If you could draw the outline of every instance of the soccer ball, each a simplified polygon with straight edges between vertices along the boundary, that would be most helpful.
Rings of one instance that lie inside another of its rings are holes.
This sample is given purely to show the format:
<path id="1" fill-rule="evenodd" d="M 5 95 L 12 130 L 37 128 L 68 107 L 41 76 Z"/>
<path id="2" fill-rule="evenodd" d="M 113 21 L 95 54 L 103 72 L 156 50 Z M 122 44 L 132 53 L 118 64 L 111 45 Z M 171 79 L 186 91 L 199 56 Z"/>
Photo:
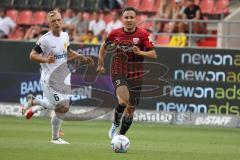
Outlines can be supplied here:
<path id="1" fill-rule="evenodd" d="M 113 151 L 115 151 L 117 153 L 123 153 L 127 152 L 128 149 L 130 145 L 130 141 L 129 140 L 126 136 L 122 135 L 118 135 L 116 136 L 112 139 L 111 144 Z"/>

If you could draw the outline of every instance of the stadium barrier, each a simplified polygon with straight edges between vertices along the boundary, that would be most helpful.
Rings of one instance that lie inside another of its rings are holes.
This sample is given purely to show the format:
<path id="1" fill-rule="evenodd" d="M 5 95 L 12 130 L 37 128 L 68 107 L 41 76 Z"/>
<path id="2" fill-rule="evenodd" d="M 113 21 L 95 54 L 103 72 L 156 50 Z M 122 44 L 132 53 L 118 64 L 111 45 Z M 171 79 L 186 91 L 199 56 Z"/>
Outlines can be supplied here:
<path id="1" fill-rule="evenodd" d="M 157 29 L 157 25 L 160 23 L 164 24 L 167 23 L 173 24 L 177 25 L 178 23 L 182 23 L 186 25 L 188 31 L 183 34 L 180 34 L 186 36 L 187 40 L 187 45 L 185 46 L 189 48 L 198 47 L 203 47 L 201 46 L 195 45 L 202 40 L 206 38 L 211 38 L 216 39 L 217 46 L 207 46 L 216 48 L 215 47 L 227 49 L 235 48 L 238 49 L 240 48 L 239 44 L 237 43 L 240 39 L 238 27 L 240 23 L 239 18 L 237 15 L 237 19 L 233 19 L 229 20 L 231 16 L 230 16 L 225 19 L 219 20 L 211 20 L 207 19 L 202 20 L 198 20 L 190 19 L 192 20 L 178 19 L 167 19 L 149 18 L 143 21 L 139 22 L 138 26 L 142 26 L 145 28 L 152 28 L 152 34 L 155 38 L 155 41 L 157 45 L 162 46 L 168 46 L 170 41 L 165 39 L 165 40 L 158 42 L 157 37 L 164 37 L 179 36 L 179 33 L 171 33 L 174 31 L 168 32 L 159 32 Z M 194 23 L 198 23 L 202 26 L 202 30 L 206 29 L 207 30 L 202 32 L 204 33 L 193 33 Z M 217 34 L 213 33 L 210 32 L 217 32 Z"/>
<path id="2" fill-rule="evenodd" d="M 240 77 L 239 69 L 240 63 L 240 50 L 206 49 L 174 48 L 163 48 L 157 47 L 156 50 L 159 57 L 155 60 L 146 59 L 144 66 L 146 76 L 143 80 L 143 92 L 141 95 L 139 106 L 134 119 L 137 121 L 151 121 L 181 124 L 210 125 L 238 127 L 239 123 L 240 108 L 239 104 L 240 94 L 240 85 L 239 87 Z M 17 106 L 21 103 L 25 103 L 27 94 L 31 93 L 40 98 L 42 97 L 42 90 L 39 81 L 39 65 L 29 60 L 29 54 L 34 44 L 27 42 L 14 42 L 0 41 L 0 48 L 1 57 L 0 62 L 0 77 L 1 81 L 0 86 L 0 115 L 19 115 Z M 72 74 L 72 81 L 76 87 L 74 88 L 71 96 L 72 104 L 72 108 L 68 118 L 77 120 L 98 119 L 100 118 L 111 119 L 111 113 L 116 102 L 114 91 L 109 74 L 109 70 L 111 58 L 111 54 L 108 54 L 105 61 L 107 71 L 105 75 L 97 76 L 94 67 L 84 77 L 85 68 Z M 79 45 L 73 44 L 72 48 L 86 55 L 91 55 L 96 57 L 99 49 L 99 45 Z M 172 114 L 176 117 L 182 117 L 182 121 L 169 118 Z M 169 114 L 168 119 L 161 120 L 161 116 Z M 191 121 L 184 119 L 187 115 L 191 115 Z M 45 116 L 49 113 L 41 113 L 40 116 Z M 152 120 L 148 115 L 154 119 L 154 115 L 156 120 Z"/>
<path id="3" fill-rule="evenodd" d="M 137 109 L 134 114 L 134 120 L 135 122 L 146 123 L 160 123 L 167 124 L 186 125 L 207 126 L 228 127 L 235 128 L 240 127 L 240 120 L 239 116 L 233 115 L 221 115 L 192 113 L 190 112 L 161 112 L 163 111 L 157 112 L 157 111 Z M 0 103 L 0 115 L 11 116 L 21 117 L 22 116 L 20 112 L 19 111 L 19 103 Z M 88 107 L 72 106 L 66 116 L 65 120 L 79 120 L 77 121 L 85 120 L 80 114 L 79 116 L 79 112 L 84 113 L 89 112 L 89 110 L 93 110 L 96 108 L 94 107 Z M 101 112 L 99 116 L 92 119 L 90 120 L 113 120 L 113 110 L 108 112 L 106 112 L 100 109 L 97 111 Z M 44 111 L 39 112 L 33 116 L 42 117 L 50 117 L 51 113 L 53 112 L 46 110 L 42 110 Z"/>

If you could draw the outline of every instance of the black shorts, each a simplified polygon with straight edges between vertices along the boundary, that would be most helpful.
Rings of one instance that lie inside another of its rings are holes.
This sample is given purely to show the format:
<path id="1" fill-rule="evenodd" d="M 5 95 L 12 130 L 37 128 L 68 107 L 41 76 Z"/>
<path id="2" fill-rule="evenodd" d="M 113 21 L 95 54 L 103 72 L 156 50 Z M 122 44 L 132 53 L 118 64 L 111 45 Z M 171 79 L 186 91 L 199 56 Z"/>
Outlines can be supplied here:
<path id="1" fill-rule="evenodd" d="M 130 94 L 130 98 L 129 101 L 131 105 L 137 106 L 139 103 L 139 98 L 141 93 L 142 85 L 142 80 L 140 79 L 130 79 L 123 77 L 112 77 L 112 82 L 115 89 L 115 90 L 119 87 L 124 85 L 127 86 Z"/>

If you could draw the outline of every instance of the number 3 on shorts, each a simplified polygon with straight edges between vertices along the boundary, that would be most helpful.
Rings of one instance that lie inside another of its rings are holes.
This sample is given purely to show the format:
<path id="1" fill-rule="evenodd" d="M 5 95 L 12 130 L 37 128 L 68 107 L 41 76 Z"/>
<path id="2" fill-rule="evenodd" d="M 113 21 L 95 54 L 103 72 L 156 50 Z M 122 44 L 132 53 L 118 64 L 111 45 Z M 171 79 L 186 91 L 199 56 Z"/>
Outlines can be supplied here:
<path id="1" fill-rule="evenodd" d="M 59 96 L 56 94 L 54 94 L 54 97 L 55 101 L 59 101 Z"/>

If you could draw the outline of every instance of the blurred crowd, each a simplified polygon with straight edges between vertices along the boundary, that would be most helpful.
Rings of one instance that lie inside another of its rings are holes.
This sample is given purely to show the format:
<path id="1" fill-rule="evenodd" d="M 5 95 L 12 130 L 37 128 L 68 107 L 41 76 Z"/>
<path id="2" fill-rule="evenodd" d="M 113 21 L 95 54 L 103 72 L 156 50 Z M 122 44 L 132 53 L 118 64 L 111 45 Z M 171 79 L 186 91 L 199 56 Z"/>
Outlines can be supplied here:
<path id="1" fill-rule="evenodd" d="M 155 18 L 159 19 L 166 20 L 165 22 L 158 22 L 154 29 L 158 31 L 159 32 L 168 32 L 172 33 L 177 32 L 182 32 L 183 30 L 188 31 L 188 29 L 189 29 L 185 20 L 187 19 L 196 20 L 201 20 L 203 19 L 203 15 L 199 6 L 194 3 L 194 0 L 174 0 L 174 4 L 172 4 L 172 0 L 162 0 L 159 9 Z M 193 23 L 193 33 L 200 33 L 204 32 L 201 27 L 202 27 L 200 23 Z M 174 20 L 178 19 L 183 21 L 176 22 L 172 22 L 166 21 L 170 19 Z"/>
<path id="2" fill-rule="evenodd" d="M 201 34 L 206 33 L 206 25 L 203 23 L 197 22 L 193 22 L 191 26 L 193 27 L 189 28 L 189 23 L 185 20 L 203 20 L 203 15 L 200 8 L 195 2 L 194 0 L 174 0 L 174 4 L 172 4 L 173 0 L 162 0 L 159 9 L 155 18 L 158 19 L 165 20 L 154 24 L 153 30 L 156 32 L 176 33 L 178 34 L 173 34 L 170 41 L 169 46 L 174 46 L 183 47 L 187 45 L 187 38 L 186 33 Z M 196 42 L 200 39 L 196 38 L 195 40 Z M 173 21 L 168 21 L 171 20 Z"/>
<path id="3" fill-rule="evenodd" d="M 62 12 L 63 20 L 63 30 L 68 32 L 71 42 L 76 42 L 96 44 L 100 43 L 103 40 L 107 33 L 111 31 L 112 29 L 122 27 L 122 23 L 120 19 L 120 12 L 116 10 L 116 11 L 109 12 L 111 20 L 107 22 L 102 19 L 103 14 L 99 12 L 88 13 L 84 12 L 76 12 L 71 9 L 67 9 L 66 11 Z M 13 21 L 10 17 L 6 16 L 6 9 L 0 9 L 0 39 L 7 38 L 11 39 L 12 34 L 17 28 L 17 35 L 12 39 L 17 40 L 26 40 L 35 41 L 39 37 L 47 32 L 48 28 L 47 24 L 39 26 L 40 25 L 25 26 L 27 25 L 17 25 L 15 21 Z"/>
<path id="4" fill-rule="evenodd" d="M 81 43 L 99 44 L 104 38 L 112 29 L 121 27 L 122 25 L 120 17 L 121 13 L 120 10 L 124 5 L 125 0 L 98 0 L 98 12 L 89 13 L 87 12 L 77 12 L 71 9 L 68 9 L 64 11 L 60 11 L 63 17 L 63 29 L 69 33 L 70 38 L 72 42 Z M 189 24 L 184 20 L 188 19 L 199 20 L 203 19 L 200 7 L 194 3 L 194 0 L 162 0 L 159 8 L 156 14 L 148 16 L 151 18 L 160 19 L 165 21 L 157 21 L 157 23 L 149 22 L 152 23 L 148 26 L 144 26 L 151 32 L 158 33 L 166 32 L 169 33 L 178 33 L 171 36 L 170 46 L 183 46 L 187 45 L 187 38 L 184 34 L 189 32 Z M 19 40 L 26 40 L 35 41 L 40 36 L 47 32 L 48 28 L 46 24 L 42 26 L 37 25 L 25 26 L 20 26 L 15 23 L 10 17 L 6 16 L 6 9 L 0 9 L 0 38 L 11 38 L 13 32 L 18 28 L 18 32 L 17 37 L 14 37 L 14 39 Z M 200 34 L 206 32 L 206 27 L 204 23 L 194 22 L 192 25 L 192 33 Z M 183 21 L 170 21 L 171 19 L 174 20 L 179 19 Z M 108 19 L 105 17 L 109 17 Z"/>
<path id="5" fill-rule="evenodd" d="M 70 38 L 72 42 L 78 42 L 96 44 L 102 41 L 107 33 L 112 30 L 112 29 L 121 27 L 122 25 L 120 18 L 120 14 L 118 11 L 114 11 L 110 12 L 111 14 L 111 21 L 107 23 L 105 22 L 101 16 L 100 12 L 94 12 L 90 15 L 86 13 L 80 12 L 76 14 L 73 10 L 69 9 L 67 9 L 65 13 L 63 15 L 63 20 L 64 26 L 63 24 L 63 29 L 69 33 Z"/>

